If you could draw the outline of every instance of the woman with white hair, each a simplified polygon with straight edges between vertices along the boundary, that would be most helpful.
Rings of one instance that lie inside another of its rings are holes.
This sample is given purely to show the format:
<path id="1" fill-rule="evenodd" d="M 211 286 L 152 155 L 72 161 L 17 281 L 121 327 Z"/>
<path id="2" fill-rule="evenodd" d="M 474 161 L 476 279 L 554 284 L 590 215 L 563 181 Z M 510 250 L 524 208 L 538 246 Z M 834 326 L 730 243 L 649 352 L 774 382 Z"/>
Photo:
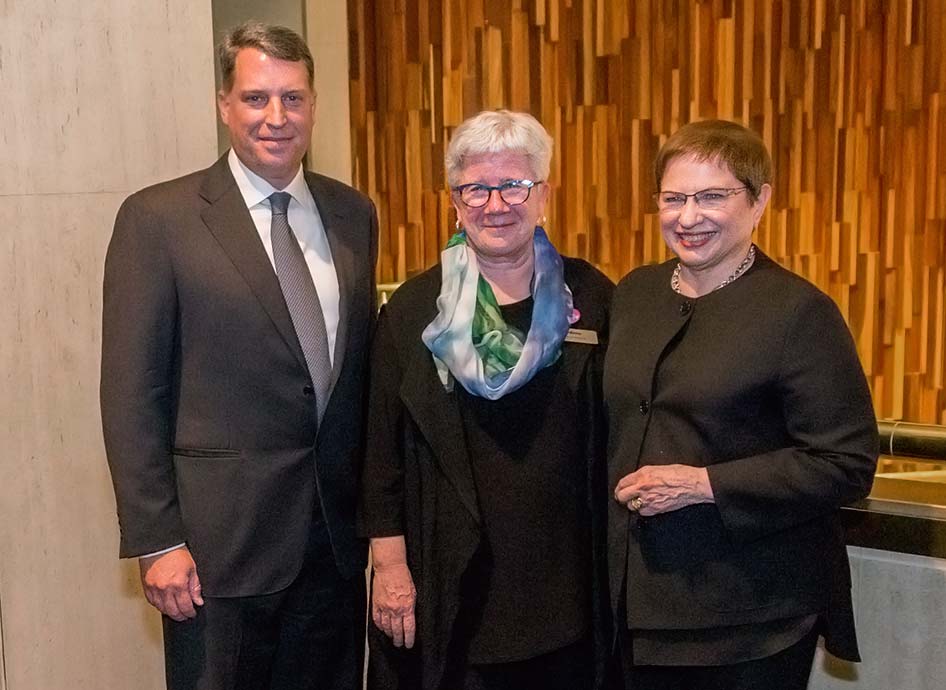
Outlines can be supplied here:
<path id="1" fill-rule="evenodd" d="M 492 110 L 476 115 L 458 126 L 445 154 L 446 173 L 457 218 L 457 233 L 448 241 L 439 265 L 404 283 L 382 310 L 372 352 L 368 445 L 361 490 L 360 532 L 371 541 L 373 564 L 369 677 L 370 688 L 477 689 L 534 687 L 572 689 L 593 687 L 602 677 L 606 646 L 604 568 L 602 518 L 592 507 L 605 505 L 601 444 L 600 383 L 612 282 L 585 261 L 560 257 L 543 229 L 552 141 L 542 125 L 529 114 Z"/>

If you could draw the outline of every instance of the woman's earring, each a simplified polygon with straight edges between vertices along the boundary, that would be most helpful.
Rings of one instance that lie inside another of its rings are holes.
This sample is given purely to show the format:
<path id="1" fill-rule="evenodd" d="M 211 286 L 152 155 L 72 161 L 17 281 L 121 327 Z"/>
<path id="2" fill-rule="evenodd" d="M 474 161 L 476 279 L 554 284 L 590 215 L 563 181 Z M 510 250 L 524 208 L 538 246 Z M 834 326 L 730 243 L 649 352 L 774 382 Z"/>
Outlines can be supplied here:
<path id="1" fill-rule="evenodd" d="M 461 224 L 459 218 L 458 218 L 455 223 L 455 229 L 458 231 L 462 230 L 461 229 Z"/>
<path id="2" fill-rule="evenodd" d="M 538 224 L 539 226 L 544 228 L 547 224 L 548 220 L 547 216 L 544 215 L 539 219 Z"/>

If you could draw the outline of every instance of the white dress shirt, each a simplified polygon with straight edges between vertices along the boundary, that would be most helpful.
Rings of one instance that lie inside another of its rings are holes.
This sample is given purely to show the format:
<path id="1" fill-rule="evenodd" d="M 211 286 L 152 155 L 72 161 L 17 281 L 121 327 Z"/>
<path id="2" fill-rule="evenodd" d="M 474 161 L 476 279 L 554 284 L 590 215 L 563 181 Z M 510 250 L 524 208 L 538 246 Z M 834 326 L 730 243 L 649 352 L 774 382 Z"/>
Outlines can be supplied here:
<path id="1" fill-rule="evenodd" d="M 301 165 L 295 177 L 283 190 L 278 190 L 262 178 L 247 168 L 231 148 L 228 158 L 229 166 L 249 211 L 271 264 L 275 267 L 270 233 L 272 213 L 268 197 L 276 191 L 286 191 L 292 196 L 287 213 L 289 224 L 301 248 L 315 286 L 323 313 L 328 339 L 330 361 L 334 364 L 334 353 L 339 317 L 339 286 L 328 240 L 316 203 L 305 180 Z"/>
<path id="2" fill-rule="evenodd" d="M 271 236 L 271 211 L 269 196 L 276 191 L 287 191 L 291 196 L 288 212 L 289 224 L 301 248 L 315 286 L 324 317 L 328 341 L 330 362 L 334 365 L 334 353 L 339 317 L 339 286 L 327 236 L 315 201 L 305 180 L 301 165 L 295 177 L 283 190 L 278 190 L 245 166 L 231 148 L 228 157 L 229 167 L 246 204 L 268 257 L 275 270 Z M 186 545 L 182 543 L 171 547 L 138 557 L 143 558 L 158 556 Z"/>

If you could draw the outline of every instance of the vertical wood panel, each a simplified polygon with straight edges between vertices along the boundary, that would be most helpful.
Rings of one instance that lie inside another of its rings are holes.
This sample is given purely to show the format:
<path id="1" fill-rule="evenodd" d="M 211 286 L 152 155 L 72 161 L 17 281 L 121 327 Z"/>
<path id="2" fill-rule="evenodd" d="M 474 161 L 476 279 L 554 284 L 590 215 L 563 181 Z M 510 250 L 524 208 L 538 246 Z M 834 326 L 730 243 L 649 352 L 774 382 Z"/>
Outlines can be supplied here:
<path id="1" fill-rule="evenodd" d="M 679 126 L 696 118 L 733 118 L 758 130 L 773 154 L 776 176 L 772 202 L 756 236 L 761 247 L 778 261 L 816 283 L 835 299 L 851 326 L 874 391 L 879 415 L 946 424 L 943 279 L 946 254 L 946 117 L 942 114 L 946 80 L 946 6 L 939 0 L 751 0 L 671 2 L 660 0 L 418 0 L 407 14 L 395 12 L 393 0 L 348 0 L 354 26 L 373 27 L 352 52 L 352 152 L 357 183 L 378 201 L 385 230 L 379 279 L 401 280 L 435 261 L 454 218 L 441 173 L 444 148 L 456 124 L 485 106 L 530 110 L 547 126 L 557 145 L 551 175 L 550 234 L 564 252 L 581 254 L 616 279 L 637 265 L 667 258 L 651 203 L 653 155 L 664 139 Z M 417 169 L 432 171 L 415 191 Z M 370 78 L 379 69 L 386 80 Z"/>

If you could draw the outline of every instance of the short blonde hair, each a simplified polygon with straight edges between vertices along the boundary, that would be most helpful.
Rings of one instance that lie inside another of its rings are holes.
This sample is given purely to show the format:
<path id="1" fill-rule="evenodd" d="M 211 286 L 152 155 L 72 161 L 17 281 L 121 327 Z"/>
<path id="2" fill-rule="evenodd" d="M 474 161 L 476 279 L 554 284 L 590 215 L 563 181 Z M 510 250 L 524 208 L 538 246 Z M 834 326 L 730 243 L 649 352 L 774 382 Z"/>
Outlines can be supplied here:
<path id="1" fill-rule="evenodd" d="M 725 166 L 746 187 L 749 198 L 754 202 L 758 199 L 763 184 L 770 183 L 772 178 L 772 161 L 763 141 L 756 132 L 735 122 L 724 120 L 705 120 L 689 123 L 681 127 L 669 137 L 656 156 L 654 166 L 656 190 L 661 191 L 662 178 L 670 162 L 679 157 L 691 157 L 699 161 L 711 161 Z"/>
<path id="2" fill-rule="evenodd" d="M 454 132 L 445 155 L 445 170 L 448 184 L 452 187 L 456 185 L 469 157 L 489 153 L 497 153 L 511 151 L 521 153 L 528 161 L 531 170 L 537 181 L 544 181 L 548 179 L 553 146 L 553 140 L 541 123 L 528 113 L 505 110 L 482 111 L 461 123 Z"/>

